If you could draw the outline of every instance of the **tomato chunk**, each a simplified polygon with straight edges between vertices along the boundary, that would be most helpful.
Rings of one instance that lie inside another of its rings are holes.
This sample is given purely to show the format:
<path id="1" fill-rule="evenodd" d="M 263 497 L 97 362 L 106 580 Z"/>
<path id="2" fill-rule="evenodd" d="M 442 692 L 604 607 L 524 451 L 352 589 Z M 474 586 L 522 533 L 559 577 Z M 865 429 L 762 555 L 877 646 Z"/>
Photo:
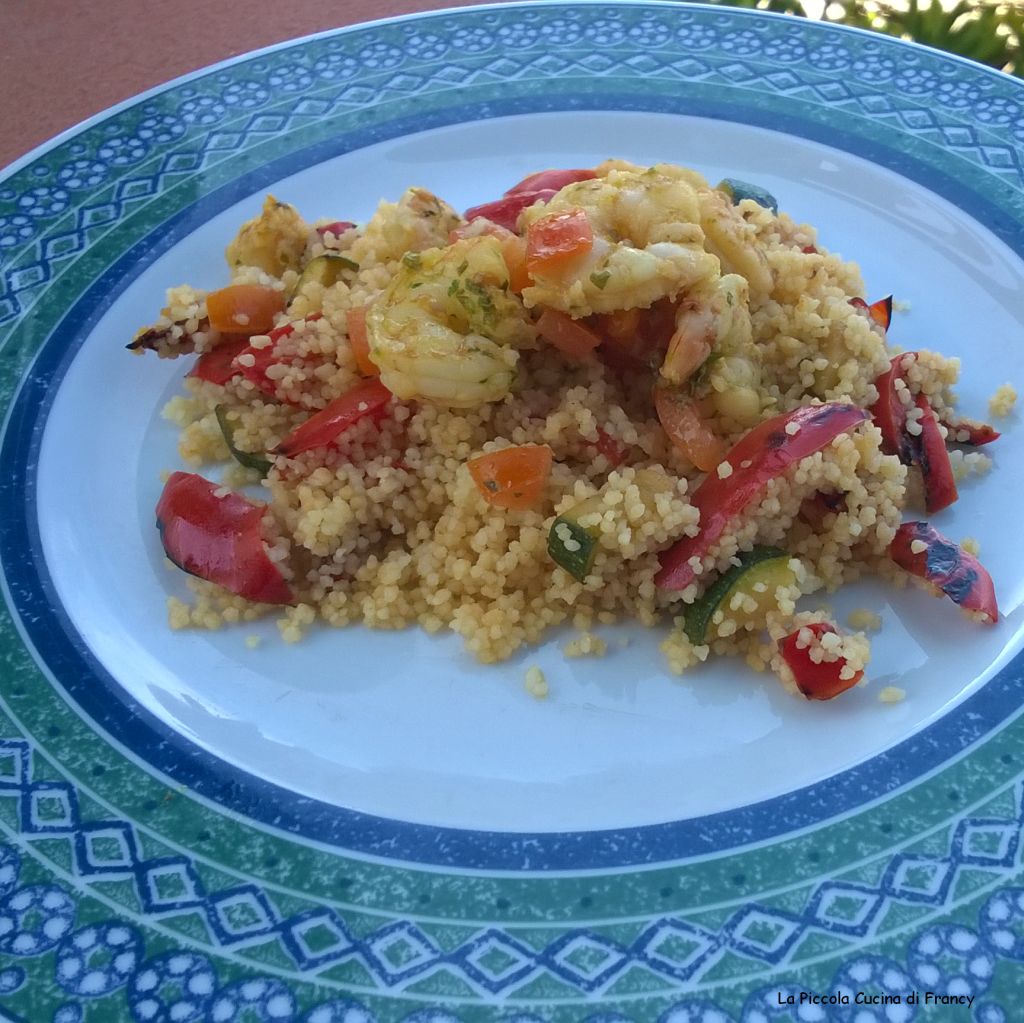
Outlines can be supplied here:
<path id="1" fill-rule="evenodd" d="M 350 346 L 359 371 L 364 377 L 379 377 L 380 369 L 373 361 L 370 355 L 370 348 L 366 325 L 367 306 L 359 306 L 349 310 L 347 314 L 347 329 Z"/>
<path id="2" fill-rule="evenodd" d="M 264 334 L 271 330 L 274 324 L 275 316 L 284 310 L 284 296 L 282 292 L 267 286 L 251 284 L 237 284 L 209 293 L 206 298 L 207 312 L 211 327 L 221 332 L 249 336 Z"/>
<path id="3" fill-rule="evenodd" d="M 723 477 L 719 471 L 709 473 L 693 493 L 691 503 L 700 511 L 700 531 L 696 537 L 684 537 L 661 554 L 659 571 L 654 578 L 656 585 L 669 590 L 682 590 L 697 577 L 689 559 L 702 557 L 723 534 L 730 521 L 761 493 L 768 481 L 780 475 L 795 462 L 824 448 L 837 436 L 854 428 L 867 419 L 867 413 L 856 406 L 834 402 L 815 406 L 805 406 L 765 421 L 752 429 L 731 448 L 723 461 L 729 463 L 729 472 Z"/>
<path id="4" fill-rule="evenodd" d="M 281 441 L 270 453 L 292 457 L 312 449 L 329 445 L 346 429 L 367 416 L 379 416 L 391 401 L 393 395 L 378 379 L 366 380 L 337 398 L 312 416 Z"/>
<path id="5" fill-rule="evenodd" d="M 531 445 L 512 447 L 478 456 L 467 463 L 470 474 L 485 500 L 495 507 L 514 510 L 523 510 L 535 507 L 542 499 L 551 468 L 552 453 L 548 445 Z"/>
<path id="6" fill-rule="evenodd" d="M 843 669 L 847 667 L 847 660 L 842 657 L 832 661 L 814 661 L 809 653 L 815 644 L 802 644 L 801 632 L 808 629 L 814 638 L 819 640 L 826 634 L 838 634 L 834 627 L 825 622 L 816 622 L 796 630 L 780 641 L 779 648 L 784 661 L 791 671 L 797 687 L 807 699 L 818 700 L 831 699 L 857 684 L 863 678 L 864 670 L 857 670 L 846 678 L 842 677 Z"/>
<path id="7" fill-rule="evenodd" d="M 295 598 L 279 567 L 268 556 L 263 542 L 261 525 L 266 509 L 231 491 L 222 495 L 222 488 L 194 473 L 176 472 L 169 477 L 156 508 L 157 525 L 167 557 L 184 571 L 214 583 L 248 600 L 274 604 L 292 604 Z"/>
<path id="8" fill-rule="evenodd" d="M 601 342 L 601 338 L 582 323 L 557 310 L 545 308 L 538 319 L 536 326 L 541 337 L 570 359 L 576 361 L 580 361 L 592 353 Z"/>
<path id="9" fill-rule="evenodd" d="M 580 208 L 568 211 L 549 214 L 533 222 L 527 230 L 526 265 L 531 276 L 556 271 L 589 252 L 593 245 L 593 232 L 585 211 Z"/>
<path id="10" fill-rule="evenodd" d="M 670 440 L 695 466 L 703 471 L 708 472 L 717 467 L 725 457 L 727 449 L 723 440 L 715 434 L 692 401 L 666 387 L 659 386 L 654 388 L 654 398 L 656 413 Z"/>
<path id="11" fill-rule="evenodd" d="M 281 357 L 277 352 L 278 343 L 294 334 L 297 323 L 285 323 L 269 332 L 270 344 L 257 348 L 250 343 L 235 357 L 235 368 L 261 391 L 269 396 L 282 400 L 289 404 L 296 404 L 279 394 L 277 382 L 269 376 L 267 371 L 270 367 L 281 363 Z M 313 313 L 298 323 L 315 321 L 321 318 L 322 313 Z"/>

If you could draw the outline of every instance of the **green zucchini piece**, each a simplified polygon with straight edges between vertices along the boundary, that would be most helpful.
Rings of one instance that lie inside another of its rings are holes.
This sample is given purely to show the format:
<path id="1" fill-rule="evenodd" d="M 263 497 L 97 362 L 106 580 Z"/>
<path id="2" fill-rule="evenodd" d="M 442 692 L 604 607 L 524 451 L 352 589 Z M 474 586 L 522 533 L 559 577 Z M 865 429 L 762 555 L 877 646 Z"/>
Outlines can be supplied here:
<path id="1" fill-rule="evenodd" d="M 772 194 L 760 186 L 736 178 L 725 178 L 715 187 L 727 195 L 735 205 L 746 199 L 752 200 L 763 207 L 768 208 L 774 213 L 778 214 L 778 202 Z"/>
<path id="2" fill-rule="evenodd" d="M 240 450 L 234 443 L 234 430 L 228 420 L 227 411 L 225 405 L 216 405 L 215 410 L 215 415 L 225 441 L 232 455 L 239 464 L 260 472 L 261 478 L 265 478 L 269 472 L 273 463 L 261 455 Z"/>
<path id="3" fill-rule="evenodd" d="M 551 527 L 548 538 L 548 552 L 554 561 L 579 581 L 583 581 L 592 567 L 600 533 L 596 527 L 585 528 L 579 525 L 579 520 L 604 508 L 603 494 L 599 493 L 579 503 L 557 517 Z M 633 481 L 639 490 L 646 506 L 653 501 L 658 493 L 671 491 L 674 485 L 668 477 L 654 470 L 646 469 L 636 471 Z"/>
<path id="4" fill-rule="evenodd" d="M 783 568 L 792 575 L 788 568 L 789 554 L 778 548 L 767 546 L 758 546 L 737 555 L 741 565 L 734 565 L 725 572 L 692 604 L 686 607 L 683 620 L 683 629 L 693 644 L 700 645 L 705 642 L 708 627 L 716 610 L 727 606 L 733 595 L 739 589 L 751 589 L 759 581 L 770 582 L 772 575 L 778 573 Z"/>
<path id="5" fill-rule="evenodd" d="M 325 288 L 330 287 L 341 279 L 342 274 L 345 270 L 356 271 L 360 269 L 359 264 L 347 257 L 337 253 L 323 253 L 311 260 L 306 264 L 295 284 L 286 297 L 289 303 L 307 285 L 314 282 L 321 284 Z"/>

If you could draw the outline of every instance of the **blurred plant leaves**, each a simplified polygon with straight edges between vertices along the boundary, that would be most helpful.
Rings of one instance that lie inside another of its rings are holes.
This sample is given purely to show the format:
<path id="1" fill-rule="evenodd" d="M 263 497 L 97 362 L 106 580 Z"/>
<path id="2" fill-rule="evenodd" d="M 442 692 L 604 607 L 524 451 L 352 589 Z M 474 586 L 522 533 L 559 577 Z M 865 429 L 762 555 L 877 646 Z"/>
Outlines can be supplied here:
<path id="1" fill-rule="evenodd" d="M 900 4 L 889 0 L 826 0 L 823 20 L 864 28 L 911 40 L 965 57 L 1024 78 L 1024 0 L 998 0 L 987 2 L 963 0 L 945 5 L 938 0 L 905 0 Z M 710 0 L 729 5 L 805 16 L 807 12 L 801 0 Z"/>

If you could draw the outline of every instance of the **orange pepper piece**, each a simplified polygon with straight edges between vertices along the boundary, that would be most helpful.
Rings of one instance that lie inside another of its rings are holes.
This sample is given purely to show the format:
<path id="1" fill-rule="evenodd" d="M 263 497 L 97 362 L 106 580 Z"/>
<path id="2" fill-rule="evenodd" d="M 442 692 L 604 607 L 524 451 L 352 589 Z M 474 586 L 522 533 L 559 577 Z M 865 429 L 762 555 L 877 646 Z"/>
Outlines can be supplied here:
<path id="1" fill-rule="evenodd" d="M 569 211 L 550 214 L 535 221 L 527 230 L 526 255 L 527 268 L 531 276 L 555 272 L 590 251 L 593 245 L 593 232 L 585 211 L 581 209 L 574 209 Z"/>
<path id="2" fill-rule="evenodd" d="M 516 510 L 526 510 L 540 504 L 550 472 L 552 457 L 551 449 L 545 445 L 521 445 L 477 456 L 467 463 L 470 474 L 485 500 L 494 507 Z"/>
<path id="3" fill-rule="evenodd" d="M 276 315 L 284 310 L 284 297 L 282 292 L 267 286 L 251 284 L 235 284 L 210 293 L 206 296 L 207 314 L 212 328 L 223 333 L 250 336 L 268 333 L 273 328 Z"/>
<path id="4" fill-rule="evenodd" d="M 349 343 L 359 372 L 366 377 L 377 377 L 380 373 L 380 369 L 372 359 L 370 355 L 370 348 L 366 325 L 367 306 L 359 306 L 349 310 L 347 314 L 347 326 Z"/>

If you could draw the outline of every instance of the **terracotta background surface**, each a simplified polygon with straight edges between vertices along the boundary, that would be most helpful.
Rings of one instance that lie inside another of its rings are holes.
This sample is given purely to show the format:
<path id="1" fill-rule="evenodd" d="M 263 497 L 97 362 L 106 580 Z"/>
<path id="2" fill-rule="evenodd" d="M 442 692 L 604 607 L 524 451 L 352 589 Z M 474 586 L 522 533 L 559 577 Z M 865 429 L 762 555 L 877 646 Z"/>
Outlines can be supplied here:
<path id="1" fill-rule="evenodd" d="M 75 0 L 0 0 L 0 168 L 66 129 L 112 105 L 183 74 L 260 47 L 333 28 L 399 14 L 472 4 L 475 0 L 282 0 L 233 0 L 101 0 L 96 4 Z"/>

